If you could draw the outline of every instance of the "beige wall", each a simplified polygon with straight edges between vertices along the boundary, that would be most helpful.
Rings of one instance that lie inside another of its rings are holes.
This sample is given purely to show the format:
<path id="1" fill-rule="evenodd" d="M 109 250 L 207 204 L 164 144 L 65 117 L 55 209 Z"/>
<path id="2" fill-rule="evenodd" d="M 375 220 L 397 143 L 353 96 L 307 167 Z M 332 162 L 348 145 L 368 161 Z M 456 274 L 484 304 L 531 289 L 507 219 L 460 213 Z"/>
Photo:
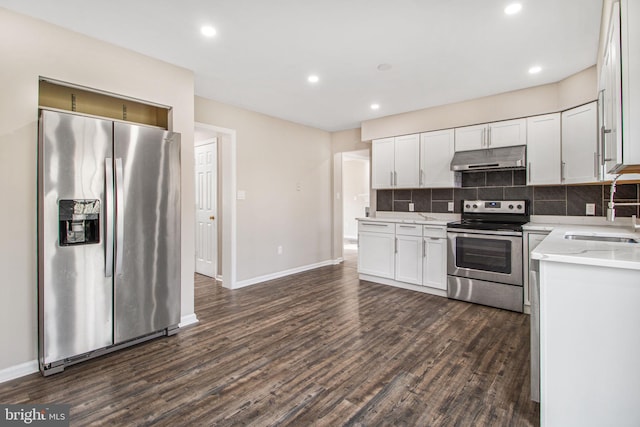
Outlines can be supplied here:
<path id="1" fill-rule="evenodd" d="M 2 198 L 0 221 L 3 225 L 2 236 L 0 240 L 0 322 L 3 326 L 0 330 L 0 371 L 33 361 L 37 358 L 37 325 L 36 206 L 36 155 L 38 100 L 38 77 L 42 76 L 174 107 L 173 116 L 173 130 L 182 132 L 182 316 L 193 314 L 193 272 L 194 268 L 193 217 L 194 196 L 193 191 L 193 75 L 190 71 L 29 18 L 0 9 L 0 112 L 0 194 Z"/>
<path id="2" fill-rule="evenodd" d="M 469 125 L 555 112 L 586 103 L 597 99 L 596 67 L 593 66 L 559 82 L 461 102 L 376 119 L 363 122 L 361 130 L 361 140 L 365 141 L 380 138 Z"/>
<path id="3" fill-rule="evenodd" d="M 331 137 L 330 133 L 202 98 L 195 97 L 195 113 L 197 122 L 236 130 L 237 158 L 237 189 L 246 193 L 246 200 L 237 200 L 237 280 L 241 284 L 266 276 L 331 260 L 332 201 L 331 196 Z M 284 248 L 281 256 L 277 252 L 277 246 Z"/>

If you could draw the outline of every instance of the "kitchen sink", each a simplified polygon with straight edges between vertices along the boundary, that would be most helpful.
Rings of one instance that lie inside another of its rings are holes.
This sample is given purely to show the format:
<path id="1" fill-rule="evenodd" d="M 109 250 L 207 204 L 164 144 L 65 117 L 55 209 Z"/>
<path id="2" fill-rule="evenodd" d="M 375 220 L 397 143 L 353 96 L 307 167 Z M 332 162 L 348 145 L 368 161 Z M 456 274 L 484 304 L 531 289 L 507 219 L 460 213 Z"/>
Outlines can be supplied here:
<path id="1" fill-rule="evenodd" d="M 584 234 L 568 232 L 564 236 L 565 239 L 574 240 L 580 240 L 600 242 L 628 243 L 635 244 L 640 243 L 640 239 L 635 238 L 630 236 L 610 234 Z"/>

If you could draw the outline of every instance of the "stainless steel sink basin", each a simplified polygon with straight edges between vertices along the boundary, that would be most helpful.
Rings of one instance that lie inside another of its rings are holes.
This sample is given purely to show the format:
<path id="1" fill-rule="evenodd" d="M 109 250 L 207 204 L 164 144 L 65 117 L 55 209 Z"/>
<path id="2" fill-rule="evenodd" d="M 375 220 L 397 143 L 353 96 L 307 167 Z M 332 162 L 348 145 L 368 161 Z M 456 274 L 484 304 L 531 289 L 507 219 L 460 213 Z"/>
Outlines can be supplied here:
<path id="1" fill-rule="evenodd" d="M 572 233 L 566 233 L 564 236 L 565 239 L 574 240 L 581 240 L 601 242 L 628 243 L 636 244 L 640 243 L 640 240 L 632 237 L 627 236 L 605 235 L 582 234 Z"/>

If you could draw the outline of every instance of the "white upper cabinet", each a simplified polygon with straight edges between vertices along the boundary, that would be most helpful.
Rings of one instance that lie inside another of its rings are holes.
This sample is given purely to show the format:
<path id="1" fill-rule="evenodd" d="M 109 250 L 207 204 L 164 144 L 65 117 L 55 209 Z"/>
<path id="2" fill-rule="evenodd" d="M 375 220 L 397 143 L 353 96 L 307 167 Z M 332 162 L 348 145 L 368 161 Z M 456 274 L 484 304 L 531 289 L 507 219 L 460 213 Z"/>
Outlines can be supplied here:
<path id="1" fill-rule="evenodd" d="M 562 154 L 561 175 L 563 184 L 591 183 L 599 181 L 598 149 L 597 145 L 598 141 L 597 116 L 598 112 L 596 101 L 588 104 L 562 112 Z"/>
<path id="2" fill-rule="evenodd" d="M 455 129 L 455 151 L 465 151 L 481 149 L 521 145 L 526 145 L 526 119 L 516 119 L 471 126 L 463 127 Z"/>
<path id="3" fill-rule="evenodd" d="M 511 120 L 492 123 L 488 124 L 488 148 L 493 148 L 509 146 L 523 145 L 527 145 L 526 124 L 526 119 L 517 119 L 515 120 Z"/>
<path id="4" fill-rule="evenodd" d="M 383 138 L 385 139 L 373 140 L 372 143 L 372 167 L 371 171 L 372 175 L 372 187 L 375 189 L 393 188 L 394 180 L 394 161 L 395 151 L 394 138 Z"/>
<path id="5" fill-rule="evenodd" d="M 393 137 L 375 140 L 372 141 L 372 188 L 377 189 L 404 188 L 417 188 L 419 185 L 419 164 L 420 136 L 416 134 L 397 137 Z"/>
<path id="6" fill-rule="evenodd" d="M 543 115 L 531 117 L 527 118 L 527 185 L 556 185 L 561 184 L 561 117 L 560 113 Z"/>
<path id="7" fill-rule="evenodd" d="M 486 144 L 487 124 L 482 124 L 480 125 L 470 126 L 455 128 L 455 151 L 466 151 L 486 148 Z"/>
<path id="8" fill-rule="evenodd" d="M 395 149 L 395 160 L 394 183 L 396 188 L 417 188 L 419 185 L 419 178 L 420 158 L 419 154 L 420 146 L 420 136 L 419 134 L 394 137 Z"/>
<path id="9" fill-rule="evenodd" d="M 450 164 L 455 151 L 454 129 L 448 129 L 446 130 L 430 132 L 421 134 L 420 139 L 420 187 L 429 188 L 445 188 L 460 187 L 460 173 L 450 171 Z"/>
<path id="10" fill-rule="evenodd" d="M 609 173 L 630 172 L 640 172 L 640 91 L 640 3 L 636 0 L 622 0 L 612 4 L 611 18 L 604 34 L 605 46 L 601 60 L 601 71 L 599 85 L 603 113 L 601 117 L 602 124 L 600 137 L 602 141 L 604 171 Z"/>

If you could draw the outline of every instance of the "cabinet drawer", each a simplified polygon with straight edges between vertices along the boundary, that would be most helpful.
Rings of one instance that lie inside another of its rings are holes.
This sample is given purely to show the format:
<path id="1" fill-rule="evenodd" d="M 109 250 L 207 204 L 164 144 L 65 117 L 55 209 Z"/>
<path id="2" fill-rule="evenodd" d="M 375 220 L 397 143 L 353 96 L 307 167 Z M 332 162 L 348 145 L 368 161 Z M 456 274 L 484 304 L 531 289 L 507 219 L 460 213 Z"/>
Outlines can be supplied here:
<path id="1" fill-rule="evenodd" d="M 358 226 L 359 231 L 366 231 L 384 233 L 393 234 L 395 231 L 394 223 L 381 222 L 371 221 L 360 221 Z"/>
<path id="2" fill-rule="evenodd" d="M 422 228 L 420 225 L 412 224 L 395 224 L 395 233 L 399 235 L 422 236 Z"/>
<path id="3" fill-rule="evenodd" d="M 423 226 L 423 237 L 445 238 L 447 237 L 446 232 L 446 227 L 444 226 L 430 226 L 427 225 Z"/>

